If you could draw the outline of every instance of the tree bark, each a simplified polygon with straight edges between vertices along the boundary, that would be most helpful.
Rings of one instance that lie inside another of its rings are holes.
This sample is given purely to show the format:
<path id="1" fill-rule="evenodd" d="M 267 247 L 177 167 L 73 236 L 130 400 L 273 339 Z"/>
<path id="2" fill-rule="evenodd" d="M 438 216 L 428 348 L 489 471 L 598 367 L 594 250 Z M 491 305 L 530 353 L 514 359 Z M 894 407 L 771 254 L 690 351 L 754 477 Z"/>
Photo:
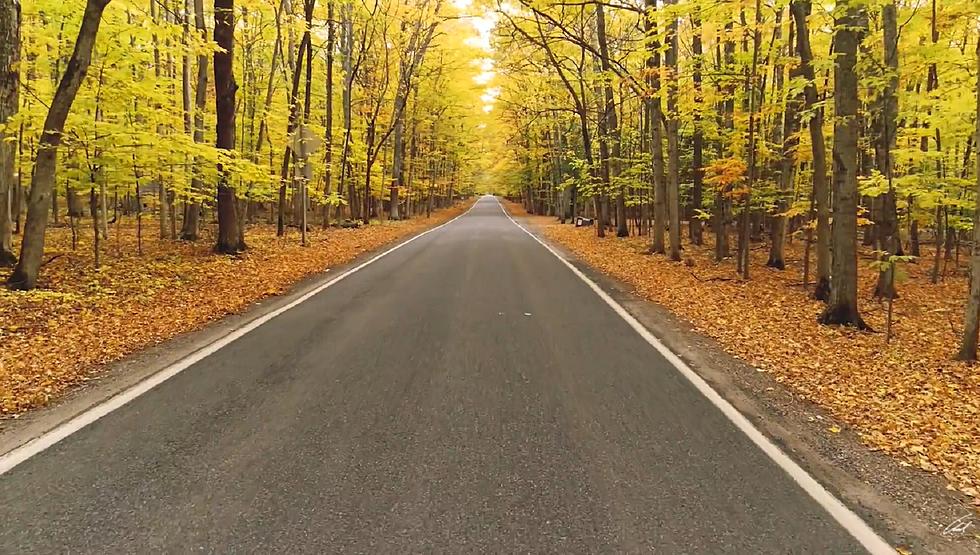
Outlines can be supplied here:
<path id="1" fill-rule="evenodd" d="M 888 180 L 888 189 L 879 202 L 878 238 L 879 242 L 880 260 L 886 263 L 891 255 L 902 255 L 902 249 L 898 229 L 896 195 L 893 184 L 894 163 L 891 154 L 896 144 L 898 109 L 898 37 L 897 10 L 894 0 L 882 6 L 883 46 L 885 67 L 887 83 L 882 95 L 880 115 L 880 135 L 878 139 L 876 156 L 879 170 Z M 897 296 L 894 285 L 893 264 L 883 265 L 879 275 L 874 295 L 879 298 L 893 298 Z"/>
<path id="2" fill-rule="evenodd" d="M 330 207 L 329 198 L 331 194 L 332 184 L 333 142 L 333 74 L 335 39 L 334 10 L 334 0 L 327 0 L 327 31 L 326 54 L 326 88 L 325 129 L 324 146 L 325 152 L 324 156 L 325 174 L 324 195 L 326 200 L 324 208 L 322 224 L 323 229 L 327 229 L 330 224 Z"/>
<path id="3" fill-rule="evenodd" d="M 214 72 L 216 103 L 216 148 L 228 152 L 234 150 L 236 137 L 236 94 L 238 86 L 235 80 L 233 63 L 235 18 L 234 11 L 234 0 L 214 0 L 214 40 L 221 50 L 214 53 Z M 235 254 L 245 250 L 246 246 L 241 236 L 236 206 L 236 193 L 222 164 L 218 162 L 219 179 L 217 189 L 218 236 L 214 251 L 227 254 Z"/>
<path id="4" fill-rule="evenodd" d="M 830 254 L 830 197 L 827 185 L 826 152 L 823 133 L 824 117 L 823 109 L 817 107 L 819 100 L 816 86 L 807 20 L 811 10 L 811 0 L 793 0 L 790 5 L 797 28 L 797 51 L 800 57 L 800 70 L 806 81 L 803 93 L 805 109 L 812 114 L 808 125 L 812 151 L 812 183 L 816 217 L 816 283 L 813 298 L 820 300 L 828 300 L 830 291 L 831 259 Z"/>
<path id="5" fill-rule="evenodd" d="M 730 256 L 729 239 L 729 226 L 730 202 L 723 190 L 719 187 L 716 191 L 714 202 L 715 252 L 715 260 L 720 261 L 726 257 Z M 735 85 L 732 78 L 728 77 L 722 86 L 720 92 L 722 97 L 721 116 L 720 125 L 722 129 L 722 136 L 719 141 L 719 158 L 725 155 L 723 145 L 725 140 L 733 141 L 735 129 L 734 119 L 735 101 Z M 735 71 L 735 44 L 733 34 L 733 25 L 730 14 L 726 12 L 727 20 L 724 27 L 725 37 L 723 49 L 723 59 L 720 51 L 716 50 L 721 61 L 723 74 L 733 75 Z"/>
<path id="6" fill-rule="evenodd" d="M 169 223 L 170 209 L 169 195 L 162 174 L 157 174 L 158 191 L 159 237 L 165 239 L 169 237 L 170 222 Z M 153 34 L 151 39 L 153 51 L 153 66 L 155 79 L 159 82 L 163 76 L 163 64 L 157 35 Z M 150 0 L 149 9 L 151 20 L 155 25 L 159 24 L 157 8 L 158 0 Z M 162 123 L 157 125 L 156 132 L 160 140 L 164 139 L 165 127 Z M 163 107 L 157 102 L 154 107 L 159 110 Z"/>
<path id="7" fill-rule="evenodd" d="M 192 171 L 191 186 L 191 198 L 185 208 L 180 238 L 189 241 L 196 241 L 200 234 L 200 216 L 201 206 L 198 195 L 204 195 L 204 183 L 200 176 L 202 157 L 195 157 Z M 194 103 L 193 126 L 193 141 L 198 145 L 204 143 L 205 126 L 205 114 L 207 99 L 208 71 L 208 58 L 204 53 L 197 55 L 197 76 Z M 202 40 L 206 40 L 206 28 L 203 0 L 193 0 L 195 27 Z"/>
<path id="8" fill-rule="evenodd" d="M 976 198 L 973 221 L 973 243 L 970 261 L 970 287 L 964 322 L 964 329 L 957 358 L 961 360 L 973 360 L 977 359 L 978 339 L 978 332 L 980 332 L 980 153 L 978 151 L 976 166 L 976 181 L 975 192 Z M 977 72 L 976 95 L 976 134 L 975 138 L 980 152 L 980 40 L 978 42 L 976 52 L 976 68 Z"/>
<path id="9" fill-rule="evenodd" d="M 13 140 L 14 134 L 8 122 L 17 113 L 19 106 L 19 74 L 18 67 L 20 59 L 20 24 L 21 16 L 19 0 L 0 0 L 0 266 L 13 266 L 17 260 L 12 248 L 12 201 L 19 198 L 13 194 L 18 185 L 15 180 L 16 145 Z"/>
<path id="10" fill-rule="evenodd" d="M 701 220 L 699 216 L 702 204 L 704 173 L 703 153 L 704 133 L 702 123 L 702 116 L 704 97 L 702 86 L 703 53 L 702 36 L 702 26 L 700 12 L 700 5 L 696 4 L 691 17 L 693 30 L 692 46 L 693 54 L 692 67 L 694 90 L 694 103 L 692 149 L 692 165 L 693 179 L 689 215 L 689 228 L 691 242 L 696 245 L 703 245 L 703 238 Z"/>
<path id="11" fill-rule="evenodd" d="M 78 91 L 91 62 L 92 53 L 104 10 L 110 0 L 88 0 L 73 52 L 48 110 L 39 144 L 28 202 L 28 210 L 19 260 L 7 283 L 9 287 L 16 289 L 33 289 L 36 284 L 43 254 L 45 236 L 50 200 L 56 179 L 57 157 L 65 122 Z"/>
<path id="12" fill-rule="evenodd" d="M 770 250 L 767 266 L 781 270 L 785 269 L 784 248 L 787 229 L 787 219 L 783 214 L 789 209 L 789 203 L 795 172 L 795 156 L 799 141 L 798 133 L 800 124 L 798 115 L 800 102 L 800 95 L 787 95 L 782 120 L 782 150 L 778 168 L 777 180 L 779 188 L 779 195 L 776 208 L 777 214 L 773 217 Z M 783 89 L 782 82 L 783 65 L 777 65 L 778 88 Z M 800 75 L 798 68 L 794 68 L 790 72 L 789 76 L 791 80 Z M 792 44 L 794 27 L 791 20 L 789 42 Z"/>
<path id="13" fill-rule="evenodd" d="M 652 238 L 650 248 L 650 253 L 661 254 L 666 253 L 665 242 L 665 232 L 667 224 L 667 189 L 665 167 L 663 155 L 663 125 L 662 102 L 660 96 L 660 79 L 661 61 L 660 46 L 656 21 L 656 0 L 646 0 L 645 28 L 647 49 L 646 69 L 647 73 L 647 84 L 650 89 L 650 96 L 646 99 L 648 124 L 650 129 L 650 146 L 652 157 L 653 202 L 654 206 Z"/>
<path id="14" fill-rule="evenodd" d="M 620 141 L 615 101 L 613 88 L 608 76 L 611 72 L 611 66 L 606 33 L 604 9 L 602 4 L 596 4 L 597 39 L 599 48 L 599 60 L 603 73 L 607 76 L 604 80 L 602 88 L 603 99 L 601 119 L 604 123 L 604 129 L 601 138 L 600 145 L 603 183 L 605 191 L 603 197 L 607 199 L 612 186 L 612 181 L 618 174 L 620 151 Z M 617 237 L 624 237 L 629 235 L 625 215 L 625 193 L 623 185 L 618 185 L 617 190 L 616 213 L 618 222 Z M 600 224 L 608 225 L 608 200 L 604 200 L 602 209 L 603 213 Z"/>
<path id="15" fill-rule="evenodd" d="M 673 12 L 667 25 L 667 37 L 668 49 L 666 53 L 666 64 L 668 68 L 667 99 L 668 176 L 667 189 L 667 206 L 669 226 L 669 258 L 673 261 L 680 261 L 681 239 L 680 221 L 679 176 L 680 167 L 679 152 L 679 117 L 677 104 L 678 88 L 677 84 L 678 76 L 678 46 L 677 17 Z M 667 4 L 675 4 L 677 0 L 667 0 Z"/>
<path id="16" fill-rule="evenodd" d="M 823 324 L 847 325 L 863 329 L 868 327 L 859 314 L 857 302 L 857 215 L 858 195 L 857 190 L 859 125 L 858 117 L 859 107 L 857 65 L 857 53 L 863 31 L 867 28 L 867 16 L 861 0 L 843 0 L 843 12 L 835 19 L 834 50 L 834 101 L 835 111 L 833 165 L 834 203 L 832 232 L 832 281 L 830 301 L 820 319 Z"/>

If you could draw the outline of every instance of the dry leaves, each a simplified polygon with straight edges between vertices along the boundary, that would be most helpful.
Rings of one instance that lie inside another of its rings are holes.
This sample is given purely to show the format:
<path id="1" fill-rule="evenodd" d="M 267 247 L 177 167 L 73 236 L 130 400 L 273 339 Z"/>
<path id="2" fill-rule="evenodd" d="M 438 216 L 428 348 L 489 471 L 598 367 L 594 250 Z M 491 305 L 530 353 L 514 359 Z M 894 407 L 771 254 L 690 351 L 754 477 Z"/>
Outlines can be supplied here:
<path id="1" fill-rule="evenodd" d="M 48 231 L 46 259 L 54 258 L 43 268 L 41 288 L 27 293 L 0 289 L 0 414 L 15 414 L 44 404 L 73 385 L 89 380 L 100 365 L 199 327 L 226 315 L 242 311 L 262 298 L 283 293 L 298 280 L 352 260 L 360 254 L 445 221 L 465 210 L 464 205 L 434 213 L 432 218 L 383 223 L 358 229 L 334 229 L 310 233 L 310 247 L 300 247 L 297 229 L 292 229 L 286 238 L 276 238 L 273 225 L 250 226 L 247 237 L 248 252 L 236 258 L 212 254 L 213 237 L 206 236 L 194 244 L 156 239 L 157 222 L 143 219 L 143 255 L 136 255 L 135 225 L 130 223 L 111 228 L 100 271 L 93 269 L 91 228 L 83 228 L 77 251 L 72 252 L 69 228 L 55 228 Z M 0 280 L 6 279 L 10 269 L 1 269 Z"/>
<path id="2" fill-rule="evenodd" d="M 871 299 L 877 273 L 868 267 L 872 259 L 868 252 L 860 261 L 861 312 L 868 323 L 881 333 L 867 333 L 819 325 L 816 320 L 824 305 L 809 299 L 802 288 L 801 267 L 803 245 L 798 241 L 787 247 L 787 271 L 765 268 L 768 251 L 763 245 L 753 245 L 751 281 L 737 280 L 733 261 L 713 262 L 711 236 L 706 236 L 704 247 L 685 245 L 684 254 L 687 264 L 670 262 L 663 256 L 645 255 L 645 238 L 596 238 L 593 229 L 559 225 L 551 218 L 534 218 L 550 239 L 565 246 L 589 264 L 633 286 L 640 295 L 667 308 L 722 345 L 729 352 L 766 372 L 802 397 L 818 403 L 858 431 L 866 443 L 926 471 L 941 473 L 959 490 L 980 501 L 980 368 L 951 360 L 958 344 L 967 289 L 965 274 L 952 272 L 939 285 L 929 283 L 932 255 L 927 251 L 917 264 L 907 264 L 908 279 L 897 286 L 901 297 L 894 302 L 893 339 L 885 345 L 885 305 Z M 510 208 L 522 213 L 519 205 Z"/>

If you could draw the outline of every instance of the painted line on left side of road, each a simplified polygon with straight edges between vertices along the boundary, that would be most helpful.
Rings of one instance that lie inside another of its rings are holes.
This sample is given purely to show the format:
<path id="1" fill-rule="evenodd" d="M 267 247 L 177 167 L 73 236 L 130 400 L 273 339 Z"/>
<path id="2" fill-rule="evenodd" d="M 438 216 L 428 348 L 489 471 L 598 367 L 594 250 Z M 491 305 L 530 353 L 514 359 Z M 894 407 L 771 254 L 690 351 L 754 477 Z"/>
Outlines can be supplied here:
<path id="1" fill-rule="evenodd" d="M 0 455 L 0 475 L 7 473 L 19 465 L 82 429 L 129 403 L 211 355 L 280 315 L 301 304 L 339 282 L 392 253 L 427 235 L 442 229 L 468 214 L 481 200 L 477 200 L 468 210 L 446 222 L 417 234 L 330 279 L 285 305 L 254 319 L 141 381 L 68 419 L 34 438 Z"/>

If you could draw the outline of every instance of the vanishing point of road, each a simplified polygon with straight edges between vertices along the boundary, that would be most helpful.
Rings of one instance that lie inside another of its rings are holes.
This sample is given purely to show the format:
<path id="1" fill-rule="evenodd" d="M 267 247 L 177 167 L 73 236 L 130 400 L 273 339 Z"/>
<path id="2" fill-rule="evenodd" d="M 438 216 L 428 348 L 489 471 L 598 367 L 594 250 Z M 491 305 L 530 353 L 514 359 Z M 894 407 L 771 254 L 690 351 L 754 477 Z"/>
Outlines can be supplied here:
<path id="1" fill-rule="evenodd" d="M 350 552 L 354 553 L 465 552 L 861 553 L 869 548 L 848 531 L 574 272 L 505 215 L 496 199 L 484 197 L 465 215 L 387 254 L 197 362 L 151 390 L 0 475 L 0 552 Z"/>

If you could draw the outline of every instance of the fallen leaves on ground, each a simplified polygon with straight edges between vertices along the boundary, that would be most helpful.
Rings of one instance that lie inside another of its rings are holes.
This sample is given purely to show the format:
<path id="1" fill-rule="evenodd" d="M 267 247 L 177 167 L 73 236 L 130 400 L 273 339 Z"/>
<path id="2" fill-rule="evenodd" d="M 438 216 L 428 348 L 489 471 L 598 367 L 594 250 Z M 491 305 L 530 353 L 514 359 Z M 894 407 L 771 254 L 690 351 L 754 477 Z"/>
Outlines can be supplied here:
<path id="1" fill-rule="evenodd" d="M 717 340 L 728 352 L 765 371 L 798 395 L 822 406 L 841 421 L 853 427 L 868 445 L 897 457 L 906 464 L 942 475 L 980 506 L 980 367 L 951 360 L 959 343 L 967 289 L 965 273 L 951 271 L 939 285 L 930 283 L 932 255 L 925 250 L 918 262 L 903 267 L 909 278 L 897 285 L 900 297 L 894 301 L 893 338 L 885 344 L 886 304 L 871 299 L 878 273 L 870 267 L 870 252 L 859 261 L 861 312 L 876 333 L 819 325 L 817 319 L 825 304 L 810 299 L 802 287 L 802 243 L 797 241 L 787 247 L 787 270 L 766 268 L 768 246 L 752 245 L 749 282 L 737 278 L 733 261 L 713 262 L 712 237 L 706 234 L 704 246 L 684 245 L 685 263 L 670 262 L 665 256 L 645 254 L 649 243 L 642 237 L 598 239 L 593 228 L 557 224 L 552 217 L 531 217 L 549 239 L 564 246 L 593 267 L 634 287 L 638 294 L 661 305 L 692 324 L 700 332 Z M 523 214 L 521 206 L 512 204 L 510 210 Z"/>
<path id="2" fill-rule="evenodd" d="M 247 233 L 248 252 L 236 257 L 213 254 L 213 235 L 192 243 L 156 239 L 158 227 L 156 220 L 143 219 L 143 255 L 137 254 L 135 224 L 111 227 L 100 270 L 94 270 L 91 228 L 82 228 L 77 250 L 72 250 L 70 228 L 50 228 L 39 289 L 24 293 L 0 288 L 0 414 L 16 414 L 45 404 L 72 386 L 88 380 L 104 364 L 246 308 L 265 297 L 281 294 L 300 279 L 348 262 L 363 253 L 438 224 L 463 212 L 465 205 L 437 212 L 430 218 L 383 222 L 356 229 L 335 229 L 310 231 L 308 248 L 299 244 L 298 229 L 291 229 L 285 238 L 276 237 L 273 225 L 250 226 Z M 0 280 L 5 280 L 10 270 L 0 268 Z"/>

